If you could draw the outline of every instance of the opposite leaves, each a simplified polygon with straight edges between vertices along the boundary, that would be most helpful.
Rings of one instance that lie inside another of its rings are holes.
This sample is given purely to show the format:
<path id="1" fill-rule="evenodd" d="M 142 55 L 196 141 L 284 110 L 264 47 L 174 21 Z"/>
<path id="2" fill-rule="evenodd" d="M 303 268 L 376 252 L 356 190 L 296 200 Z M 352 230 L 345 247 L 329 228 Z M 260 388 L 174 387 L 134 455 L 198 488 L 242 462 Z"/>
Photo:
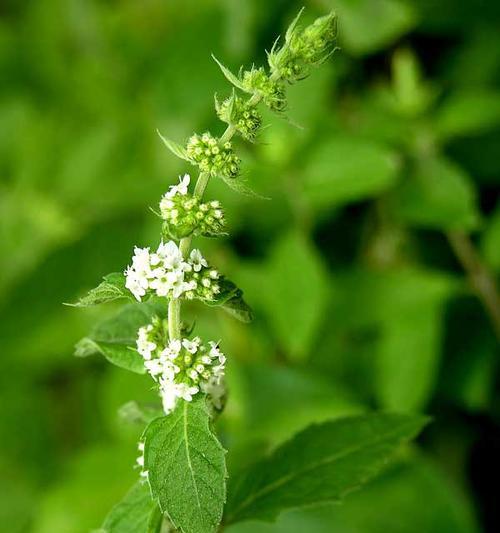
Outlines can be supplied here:
<path id="1" fill-rule="evenodd" d="M 226 495 L 225 484 L 226 475 L 225 458 L 225 451 L 209 427 L 209 417 L 205 398 L 201 397 L 189 402 L 179 402 L 174 411 L 167 416 L 154 420 L 146 429 L 143 435 L 144 445 L 144 468 L 148 473 L 148 478 L 153 496 L 158 502 L 162 511 L 166 513 L 174 526 L 184 533 L 211 533 L 216 531 L 221 520 Z"/>
<path id="2" fill-rule="evenodd" d="M 426 419 L 420 416 L 381 414 L 372 414 L 347 418 L 310 426 L 282 445 L 269 457 L 245 471 L 230 487 L 225 520 L 227 524 L 245 520 L 274 520 L 281 511 L 292 508 L 337 501 L 375 476 L 387 462 L 401 444 L 415 436 L 426 423 Z"/>

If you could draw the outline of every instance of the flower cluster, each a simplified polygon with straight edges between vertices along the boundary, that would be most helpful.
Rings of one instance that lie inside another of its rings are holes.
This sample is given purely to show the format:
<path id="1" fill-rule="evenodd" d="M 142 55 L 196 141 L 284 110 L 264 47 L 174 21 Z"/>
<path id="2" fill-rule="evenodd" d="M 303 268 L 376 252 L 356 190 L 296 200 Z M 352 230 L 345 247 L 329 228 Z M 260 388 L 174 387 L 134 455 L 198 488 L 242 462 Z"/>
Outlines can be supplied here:
<path id="1" fill-rule="evenodd" d="M 206 236 L 213 236 L 222 234 L 225 223 L 224 214 L 221 208 L 219 201 L 202 202 L 197 198 L 188 193 L 188 187 L 190 180 L 190 176 L 186 174 L 180 180 L 179 184 L 171 187 L 161 200 L 159 205 L 160 209 L 161 218 L 165 221 L 163 229 L 165 236 L 179 240 L 193 233 Z"/>
<path id="2" fill-rule="evenodd" d="M 286 97 L 284 85 L 280 81 L 275 81 L 268 76 L 263 67 L 256 69 L 256 68 L 243 72 L 241 83 L 244 91 L 251 93 L 257 94 L 261 97 L 264 104 L 274 111 L 281 112 L 285 110 L 286 106 Z"/>
<path id="3" fill-rule="evenodd" d="M 246 140 L 253 142 L 262 123 L 262 119 L 260 114 L 257 110 L 255 106 L 237 96 L 233 92 L 233 95 L 225 100 L 221 104 L 216 97 L 215 102 L 216 111 L 219 118 L 224 122 L 233 126 L 241 135 Z"/>
<path id="4" fill-rule="evenodd" d="M 125 271 L 126 280 L 125 285 L 139 302 L 150 291 L 154 291 L 155 295 L 171 298 L 179 298 L 183 296 L 187 298 L 213 299 L 220 290 L 218 282 L 219 274 L 215 269 L 209 267 L 208 263 L 199 250 L 193 248 L 186 262 L 183 257 L 176 243 L 172 241 L 160 244 L 156 252 L 151 253 L 149 248 L 135 248 L 132 263 Z"/>
<path id="5" fill-rule="evenodd" d="M 223 380 L 226 358 L 219 348 L 217 343 L 210 341 L 207 345 L 203 344 L 200 338 L 196 337 L 191 340 L 185 338 L 181 340 L 177 339 L 166 342 L 161 342 L 161 335 L 156 324 L 152 323 L 139 329 L 136 345 L 137 350 L 144 360 L 144 365 L 147 371 L 159 385 L 164 410 L 167 414 L 173 410 L 178 400 L 191 401 L 194 396 L 201 391 L 207 394 L 216 408 L 220 409 L 224 391 Z"/>
<path id="6" fill-rule="evenodd" d="M 234 178 L 238 175 L 240 168 L 240 158 L 234 153 L 231 142 L 220 143 L 220 141 L 207 132 L 201 135 L 195 134 L 188 140 L 186 151 L 188 159 L 198 166 L 202 172 L 206 172 L 213 176 L 219 175 L 228 178 Z"/>
<path id="7" fill-rule="evenodd" d="M 316 19 L 314 23 L 302 30 L 297 25 L 299 15 L 286 33 L 284 46 L 278 49 L 275 45 L 267 57 L 272 72 L 291 83 L 302 79 L 308 75 L 311 67 L 318 65 L 324 61 L 335 49 L 336 29 L 336 15 L 332 13 L 326 16 Z"/>

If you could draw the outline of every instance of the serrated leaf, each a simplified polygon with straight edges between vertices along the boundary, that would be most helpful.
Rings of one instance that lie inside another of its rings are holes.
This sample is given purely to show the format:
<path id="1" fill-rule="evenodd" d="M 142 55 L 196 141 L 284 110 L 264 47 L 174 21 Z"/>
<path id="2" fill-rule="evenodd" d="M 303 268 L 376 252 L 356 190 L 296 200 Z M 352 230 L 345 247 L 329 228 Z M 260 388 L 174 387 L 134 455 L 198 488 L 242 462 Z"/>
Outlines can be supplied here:
<path id="1" fill-rule="evenodd" d="M 184 160 L 189 161 L 189 157 L 187 155 L 186 149 L 182 146 L 172 140 L 165 138 L 157 129 L 157 133 L 167 148 L 175 155 L 180 158 Z"/>
<path id="2" fill-rule="evenodd" d="M 372 414 L 346 418 L 309 427 L 279 447 L 267 458 L 243 472 L 230 486 L 225 519 L 226 524 L 247 520 L 273 520 L 284 510 L 316 504 L 339 501 L 345 494 L 359 487 L 379 473 L 401 444 L 414 437 L 426 423 L 425 417 L 390 414 Z"/>
<path id="3" fill-rule="evenodd" d="M 174 411 L 167 416 L 154 420 L 143 433 L 145 468 L 149 473 L 148 478 L 154 498 L 158 501 L 161 509 L 167 514 L 173 525 L 184 533 L 211 533 L 216 531 L 222 518 L 223 507 L 226 497 L 225 481 L 226 477 L 225 451 L 209 427 L 209 416 L 204 396 L 190 402 L 180 401 Z"/>
<path id="4" fill-rule="evenodd" d="M 237 76 L 236 76 L 227 68 L 212 54 L 212 57 L 217 64 L 228 81 L 236 87 L 243 91 L 247 91 L 243 85 Z"/>
<path id="5" fill-rule="evenodd" d="M 130 371 L 141 374 L 145 373 L 144 362 L 143 358 L 138 353 L 133 346 L 118 344 L 112 342 L 98 341 L 88 338 L 84 338 L 75 345 L 75 356 L 87 356 L 99 353 L 105 357 L 108 361 L 117 366 Z"/>
<path id="6" fill-rule="evenodd" d="M 153 501 L 148 484 L 142 481 L 138 481 L 130 490 L 120 502 L 114 506 L 108 515 L 99 531 L 103 533 L 156 533 L 160 530 L 162 519 L 162 515 L 158 508 L 157 504 Z"/>
<path id="7" fill-rule="evenodd" d="M 248 323 L 253 320 L 253 313 L 250 307 L 243 299 L 243 292 L 231 281 L 223 277 L 220 281 L 221 289 L 214 300 L 208 300 L 204 301 L 207 305 L 216 307 L 220 306 L 225 311 L 242 322 Z"/>
<path id="8" fill-rule="evenodd" d="M 220 175 L 221 179 L 234 191 L 240 194 L 251 197 L 265 200 L 269 200 L 269 198 L 261 195 L 253 190 L 247 185 L 245 181 L 240 178 L 231 178 Z"/>
<path id="9" fill-rule="evenodd" d="M 96 354 L 101 354 L 109 361 L 119 367 L 141 374 L 145 372 L 142 358 L 135 349 L 136 338 L 138 329 L 150 322 L 154 314 L 164 318 L 166 314 L 166 307 L 164 303 L 153 299 L 149 302 L 129 304 L 122 308 L 119 312 L 97 324 L 89 335 L 78 342 L 75 348 L 75 356 L 84 357 Z"/>
<path id="10" fill-rule="evenodd" d="M 244 301 L 242 295 L 236 296 L 230 299 L 222 305 L 222 309 L 229 314 L 240 321 L 245 323 L 249 323 L 253 321 L 253 312 L 250 306 Z"/>
<path id="11" fill-rule="evenodd" d="M 113 301 L 122 298 L 132 299 L 131 294 L 125 287 L 125 277 L 123 273 L 111 273 L 104 277 L 104 281 L 99 284 L 96 288 L 92 289 L 84 296 L 74 303 L 64 304 L 66 305 L 76 307 L 87 307 Z"/>
<path id="12" fill-rule="evenodd" d="M 118 411 L 118 414 L 121 420 L 131 424 L 139 424 L 143 425 L 148 424 L 156 418 L 163 416 L 163 412 L 157 405 L 150 405 L 140 404 L 134 401 L 130 401 L 122 405 Z"/>

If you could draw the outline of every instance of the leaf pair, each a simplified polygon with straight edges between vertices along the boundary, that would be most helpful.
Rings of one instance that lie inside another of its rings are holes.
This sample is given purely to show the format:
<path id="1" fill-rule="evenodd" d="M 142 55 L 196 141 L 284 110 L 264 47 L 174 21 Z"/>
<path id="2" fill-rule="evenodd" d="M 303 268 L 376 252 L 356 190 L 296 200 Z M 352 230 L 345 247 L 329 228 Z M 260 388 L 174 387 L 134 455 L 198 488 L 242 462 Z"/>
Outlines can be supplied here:
<path id="1" fill-rule="evenodd" d="M 204 399 L 200 398 L 190 403 L 182 402 L 170 416 L 159 418 L 150 423 L 143 435 L 145 446 L 145 467 L 153 498 L 175 527 L 184 533 L 212 533 L 216 531 L 222 518 L 225 525 L 247 520 L 273 520 L 284 510 L 315 504 L 339 501 L 346 493 L 359 487 L 378 474 L 399 447 L 417 434 L 426 423 L 426 419 L 420 416 L 387 414 L 373 414 L 346 418 L 310 426 L 276 449 L 270 456 L 236 476 L 228 488 L 228 500 L 225 508 L 225 452 L 210 428 L 208 411 Z M 135 533 L 149 533 L 146 518 L 155 506 L 145 499 L 137 498 L 138 502 L 134 513 L 128 519 L 136 524 L 142 519 L 142 528 L 137 528 Z M 131 506 L 116 506 L 107 519 L 108 523 L 121 523 L 116 515 L 112 521 L 112 514 L 131 512 Z M 109 528 L 106 533 L 128 533 L 129 529 Z"/>

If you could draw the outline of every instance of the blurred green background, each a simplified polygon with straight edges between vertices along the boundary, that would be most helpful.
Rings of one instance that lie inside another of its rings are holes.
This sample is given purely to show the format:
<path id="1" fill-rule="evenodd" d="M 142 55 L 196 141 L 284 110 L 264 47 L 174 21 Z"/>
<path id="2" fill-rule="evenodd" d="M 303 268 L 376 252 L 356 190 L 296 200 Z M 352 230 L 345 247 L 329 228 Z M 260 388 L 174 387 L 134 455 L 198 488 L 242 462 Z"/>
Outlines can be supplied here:
<path id="1" fill-rule="evenodd" d="M 305 3 L 307 21 L 334 8 L 338 11 L 341 52 L 289 92 L 289 121 L 268 114 L 260 145 L 239 147 L 250 184 L 272 201 L 237 196 L 214 179 L 207 193 L 225 204 L 232 236 L 223 241 L 199 242 L 212 262 L 242 287 L 257 316 L 250 327 L 199 305 L 185 311 L 197 320 L 197 333 L 221 338 L 229 359 L 230 400 L 219 427 L 232 471 L 311 422 L 372 409 L 426 412 L 435 419 L 414 448 L 405 451 L 384 475 L 340 505 L 284 514 L 275 526 L 252 523 L 230 527 L 228 532 L 347 533 L 466 533 L 500 530 L 500 516 L 495 493 L 500 463 L 500 412 L 497 296 L 492 282 L 500 272 L 500 2 L 493 0 L 140 0 L 3 0 L 0 6 L 0 244 L 0 328 L 2 367 L 0 380 L 0 530 L 9 533 L 82 533 L 98 527 L 109 508 L 123 495 L 138 474 L 133 468 L 140 427 L 123 423 L 116 411 L 129 400 L 155 398 L 147 377 L 127 373 L 98 358 L 75 359 L 72 346 L 97 322 L 117 312 L 113 305 L 82 311 L 62 306 L 98 283 L 102 275 L 125 268 L 134 245 L 155 244 L 159 230 L 157 219 L 148 210 L 187 167 L 168 152 L 155 134 L 155 128 L 181 143 L 195 131 L 223 131 L 213 111 L 213 92 L 226 96 L 230 88 L 210 56 L 211 51 L 231 68 L 265 61 L 265 51 Z"/>

